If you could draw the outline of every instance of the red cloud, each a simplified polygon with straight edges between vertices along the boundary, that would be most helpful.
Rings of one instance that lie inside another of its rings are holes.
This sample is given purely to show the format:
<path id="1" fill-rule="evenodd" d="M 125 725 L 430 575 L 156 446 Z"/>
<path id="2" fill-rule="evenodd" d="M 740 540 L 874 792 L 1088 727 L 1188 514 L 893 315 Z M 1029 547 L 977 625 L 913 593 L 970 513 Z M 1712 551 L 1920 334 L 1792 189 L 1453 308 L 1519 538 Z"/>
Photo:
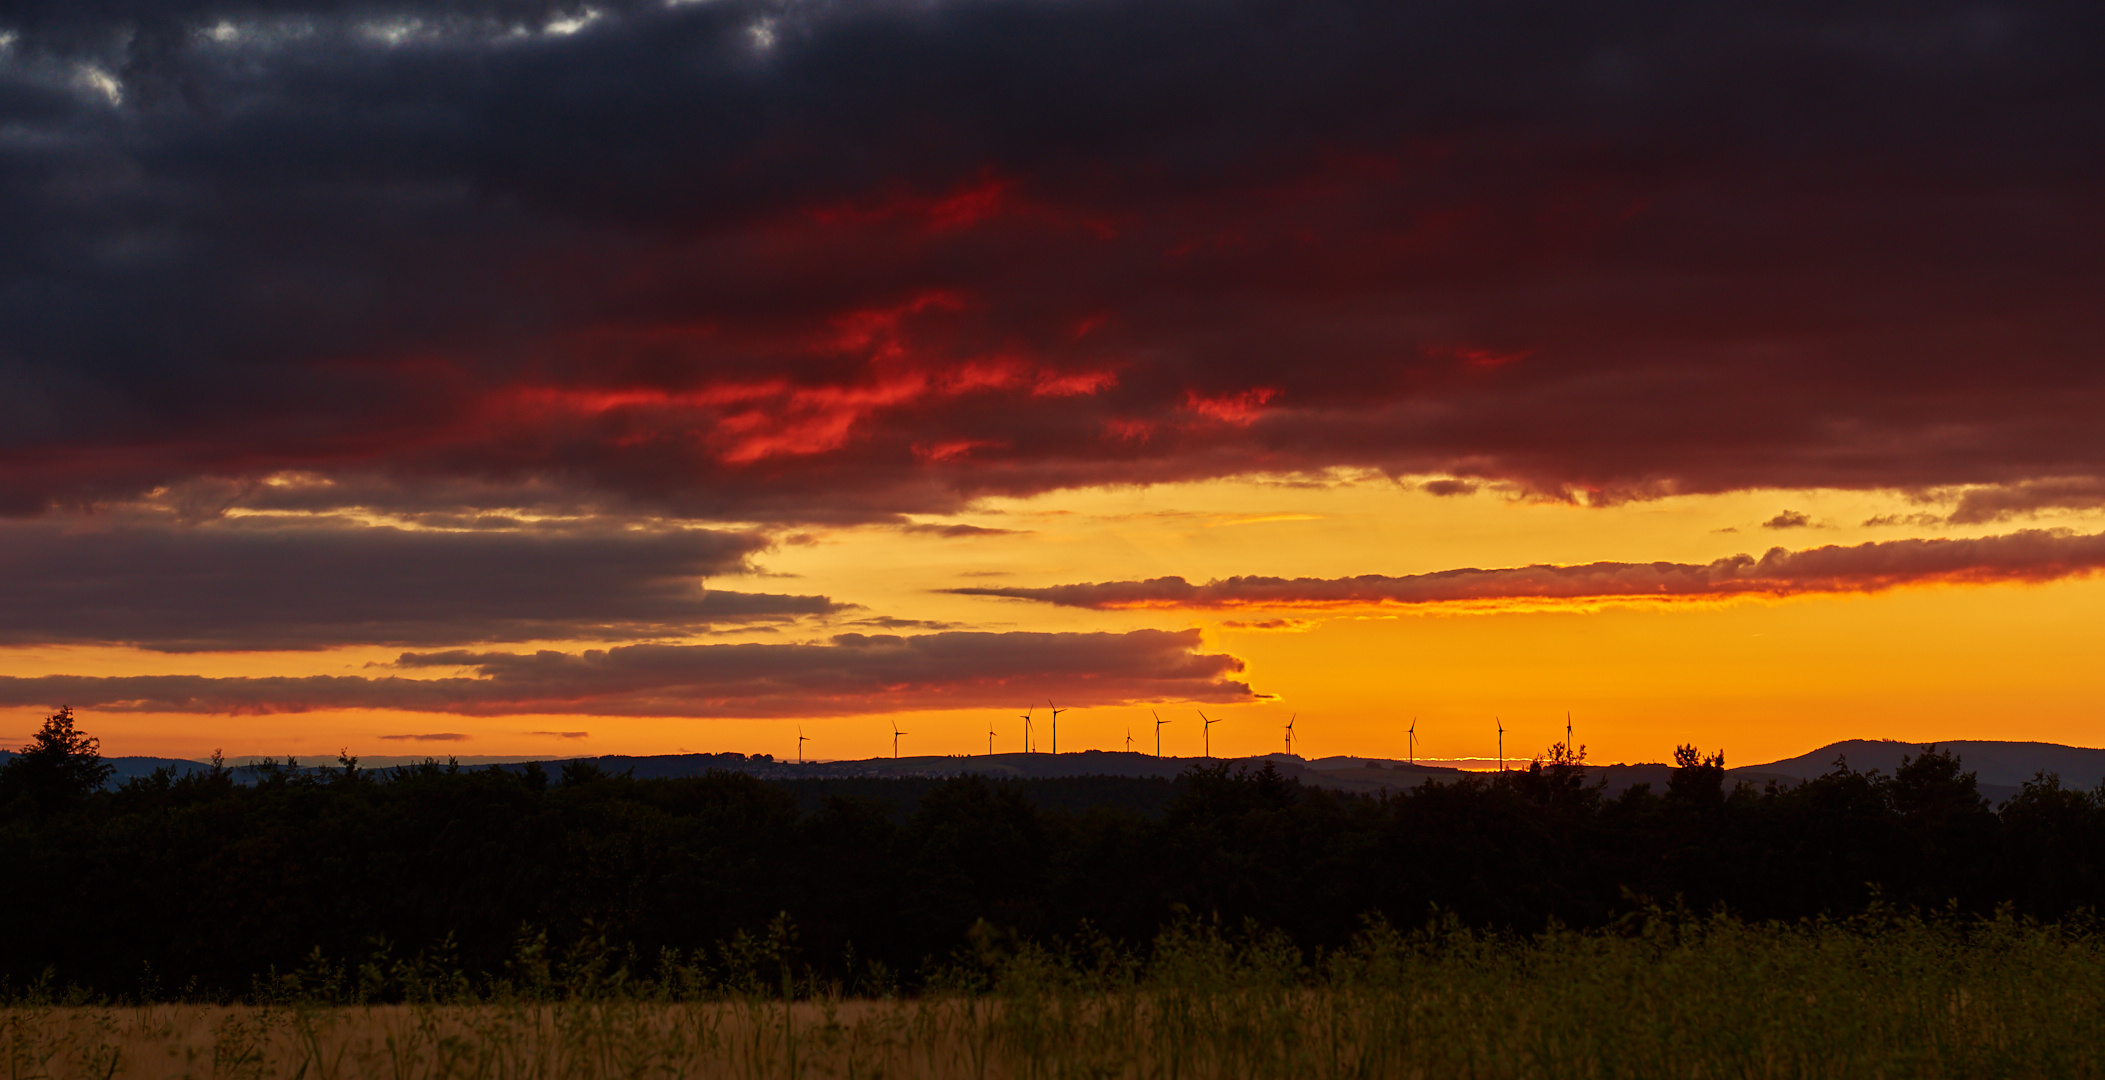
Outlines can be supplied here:
<path id="1" fill-rule="evenodd" d="M 1508 17 L 1481 6 L 1438 19 L 1376 0 L 1237 0 L 1198 24 L 1152 4 L 824 5 L 757 63 L 741 30 L 714 5 L 620 5 L 589 34 L 521 49 L 464 30 L 405 55 L 357 44 L 348 8 L 292 0 L 316 34 L 251 52 L 169 37 L 186 108 L 125 107 L 121 124 L 69 107 L 23 113 L 2 235 L 31 256 L 0 260 L 0 511 L 25 515 L 213 478 L 251 480 L 289 469 L 417 484 L 479 483 L 676 515 L 751 521 L 869 520 L 950 509 L 976 495 L 1337 467 L 1469 476 L 1534 493 L 1599 501 L 1768 486 L 1969 490 L 1968 518 L 2097 502 L 2077 489 L 2105 478 L 2105 335 L 2094 131 L 2096 29 L 2061 6 L 2028 0 L 1967 63 L 1900 63 L 1882 41 L 1955 41 L 1943 8 L 1743 5 L 1660 19 Z M 127 5 L 51 5 L 18 48 L 131 70 L 115 43 L 139 38 Z M 136 162 L 126 200 L 82 200 L 63 183 L 86 159 Z M 67 100 L 56 62 L 6 73 L 27 100 Z M 1004 455 L 927 456 L 915 447 L 1005 440 Z"/>
<path id="2" fill-rule="evenodd" d="M 1945 583 L 2041 582 L 2087 575 L 2105 568 L 2105 534 L 2079 535 L 2061 531 L 2029 530 L 1981 539 L 1915 539 L 1791 551 L 1778 547 L 1758 558 L 1742 554 L 1704 564 L 1606 562 L 1493 569 L 1468 568 L 1397 577 L 1374 575 L 1334 579 L 1237 576 L 1195 585 L 1180 577 L 1042 587 L 970 587 L 948 590 L 957 594 L 1022 599 L 1080 608 L 1182 608 L 1197 609 L 1412 606 L 1520 602 L 1707 599 L 1823 593 L 1876 592 L 1904 586 Z"/>
<path id="3" fill-rule="evenodd" d="M 978 449 L 999 447 L 1001 443 L 991 440 L 978 440 L 962 439 L 932 444 L 919 444 L 914 447 L 916 455 L 925 461 L 939 463 L 951 461 L 962 458 Z"/>
<path id="4" fill-rule="evenodd" d="M 1097 370 L 1062 373 L 1045 372 L 1040 374 L 1032 388 L 1033 395 L 1043 397 L 1060 397 L 1096 394 L 1115 385 L 1118 377 L 1113 371 Z"/>
<path id="5" fill-rule="evenodd" d="M 1494 369 L 1526 358 L 1533 353 L 1534 349 L 1524 349 L 1509 351 L 1499 351 L 1481 347 L 1464 345 L 1427 345 L 1420 348 L 1427 357 L 1459 360 L 1469 367 L 1479 369 Z"/>
<path id="6" fill-rule="evenodd" d="M 1260 414 L 1262 406 L 1281 394 L 1277 388 L 1259 387 L 1239 392 L 1212 396 L 1202 395 L 1195 391 L 1186 391 L 1186 407 L 1194 413 L 1227 423 L 1246 426 L 1254 422 Z"/>

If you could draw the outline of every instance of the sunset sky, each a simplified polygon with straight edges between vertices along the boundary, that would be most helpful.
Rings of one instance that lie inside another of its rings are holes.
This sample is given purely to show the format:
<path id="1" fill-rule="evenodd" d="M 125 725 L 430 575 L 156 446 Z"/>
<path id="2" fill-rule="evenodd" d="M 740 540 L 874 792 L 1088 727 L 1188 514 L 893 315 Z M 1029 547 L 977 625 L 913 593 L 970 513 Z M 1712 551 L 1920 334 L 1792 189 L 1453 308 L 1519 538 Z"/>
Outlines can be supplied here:
<path id="1" fill-rule="evenodd" d="M 739 751 L 844 758 L 890 753 L 970 754 L 1021 749 L 1021 712 L 1061 705 L 1060 750 L 1135 748 L 1195 756 L 1206 709 L 1215 755 L 1273 752 L 1293 716 L 1298 753 L 1395 756 L 1448 760 L 1532 757 L 1573 727 L 1596 761 L 1660 761 L 1689 741 L 1749 765 L 1845 738 L 2105 740 L 2105 66 L 2105 8 L 2093 3 L 1415 2 L 1411 0 L 615 0 L 24 0 L 0 6 L 0 745 L 20 745 L 53 707 L 71 705 L 108 754 L 549 755 Z"/>

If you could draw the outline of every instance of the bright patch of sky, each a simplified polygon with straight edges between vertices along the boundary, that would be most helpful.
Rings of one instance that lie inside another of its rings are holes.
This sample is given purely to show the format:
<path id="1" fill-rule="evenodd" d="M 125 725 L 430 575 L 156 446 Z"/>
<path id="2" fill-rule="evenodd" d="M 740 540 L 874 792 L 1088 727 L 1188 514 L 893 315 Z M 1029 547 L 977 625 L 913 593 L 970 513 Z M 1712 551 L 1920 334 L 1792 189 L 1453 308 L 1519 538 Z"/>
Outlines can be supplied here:
<path id="1" fill-rule="evenodd" d="M 361 25 L 358 30 L 361 35 L 374 42 L 389 45 L 398 45 L 414 37 L 424 37 L 425 24 L 422 20 L 411 18 L 398 18 Z"/>
<path id="2" fill-rule="evenodd" d="M 552 19 L 544 26 L 544 33 L 556 36 L 566 36 L 577 32 L 600 18 L 603 13 L 596 8 L 586 7 L 573 14 Z"/>
<path id="3" fill-rule="evenodd" d="M 108 72 L 97 66 L 83 64 L 77 70 L 77 79 L 82 86 L 106 99 L 111 106 L 121 105 L 123 100 L 123 88 L 121 83 Z"/>

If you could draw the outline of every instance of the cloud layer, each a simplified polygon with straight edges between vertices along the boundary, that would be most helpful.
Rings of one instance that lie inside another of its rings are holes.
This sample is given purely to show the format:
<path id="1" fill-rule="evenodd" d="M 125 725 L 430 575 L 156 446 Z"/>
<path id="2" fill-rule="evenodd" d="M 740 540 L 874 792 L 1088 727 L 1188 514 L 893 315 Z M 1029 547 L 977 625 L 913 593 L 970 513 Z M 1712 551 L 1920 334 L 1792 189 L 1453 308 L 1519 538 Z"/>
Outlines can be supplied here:
<path id="1" fill-rule="evenodd" d="M 645 532 L 598 528 L 444 532 L 342 524 L 240 524 L 188 527 L 133 525 L 71 527 L 54 522 L 0 523 L 0 644 L 111 643 L 168 651 L 319 648 L 351 644 L 439 645 L 529 640 L 614 640 L 673 635 L 839 612 L 846 606 L 824 597 L 705 590 L 705 577 L 738 573 L 769 541 L 757 533 L 687 529 Z"/>
<path id="2" fill-rule="evenodd" d="M 19 515 L 212 477 L 253 478 L 293 469 L 365 480 L 367 503 L 461 485 L 745 521 L 869 520 L 946 509 L 975 494 L 1347 465 L 1490 479 L 1594 499 L 1748 487 L 1997 485 L 2105 475 L 2101 187 L 2105 187 L 2105 16 L 2075 0 L 1886 5 L 1230 0 L 1200 8 L 1135 0 L 561 5 L 543 0 L 33 1 L 0 11 L 0 507 Z"/>
<path id="3" fill-rule="evenodd" d="M 912 636 L 845 634 L 822 644 L 631 645 L 579 653 L 444 652 L 403 654 L 397 668 L 468 673 L 424 678 L 399 676 L 213 677 L 179 675 L 116 677 L 0 677 L 0 705 L 71 706 L 109 711 L 212 713 L 279 713 L 326 709 L 386 709 L 471 715 L 548 714 L 686 717 L 774 717 L 851 715 L 921 709 L 1016 706 L 1052 696 L 1078 707 L 1145 701 L 1245 702 L 1257 697 L 1239 678 L 1244 663 L 1226 654 L 1202 653 L 1199 631 L 1140 630 L 1124 633 L 943 633 Z"/>
<path id="4" fill-rule="evenodd" d="M 1469 568 L 1406 576 L 1367 575 L 1337 579 L 1236 576 L 1195 585 L 1180 577 L 1039 587 L 971 587 L 948 590 L 957 594 L 1028 600 L 1091 609 L 1148 608 L 1374 607 L 1521 602 L 1712 599 L 1751 596 L 1876 592 L 1903 586 L 1945 583 L 2046 582 L 2105 570 L 2105 534 L 2077 535 L 2062 531 L 2026 530 L 2010 534 L 1976 539 L 1913 539 L 1791 551 L 1778 546 L 1760 557 L 1742 554 L 1704 564 L 1607 562 L 1494 569 Z"/>

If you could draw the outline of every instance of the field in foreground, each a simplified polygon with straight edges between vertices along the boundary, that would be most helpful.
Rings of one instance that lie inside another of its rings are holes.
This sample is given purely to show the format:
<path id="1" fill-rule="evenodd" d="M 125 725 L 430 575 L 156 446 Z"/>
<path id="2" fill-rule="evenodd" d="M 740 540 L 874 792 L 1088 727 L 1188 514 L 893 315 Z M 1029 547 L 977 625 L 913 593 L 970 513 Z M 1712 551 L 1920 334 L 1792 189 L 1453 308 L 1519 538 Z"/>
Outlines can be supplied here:
<path id="1" fill-rule="evenodd" d="M 1146 957 L 994 945 L 948 989 L 908 998 L 842 999 L 780 972 L 797 999 L 789 1005 L 755 985 L 746 994 L 691 994 L 674 984 L 603 982 L 591 993 L 548 986 L 522 994 L 337 1006 L 292 1000 L 240 1005 L 91 1006 L 20 998 L 0 1012 L 7 1077 L 595 1078 L 610 1077 L 1414 1077 L 2093 1076 L 2105 1071 L 2095 1033 L 2105 1013 L 2105 942 L 2087 928 L 2042 926 L 2005 918 L 1971 922 L 1874 917 L 1843 923 L 1753 926 L 1728 919 L 1651 919 L 1613 932 L 1498 939 L 1457 931 L 1403 936 L 1375 927 L 1348 950 L 1311 961 L 1281 939 L 1187 928 L 1164 936 Z"/>

